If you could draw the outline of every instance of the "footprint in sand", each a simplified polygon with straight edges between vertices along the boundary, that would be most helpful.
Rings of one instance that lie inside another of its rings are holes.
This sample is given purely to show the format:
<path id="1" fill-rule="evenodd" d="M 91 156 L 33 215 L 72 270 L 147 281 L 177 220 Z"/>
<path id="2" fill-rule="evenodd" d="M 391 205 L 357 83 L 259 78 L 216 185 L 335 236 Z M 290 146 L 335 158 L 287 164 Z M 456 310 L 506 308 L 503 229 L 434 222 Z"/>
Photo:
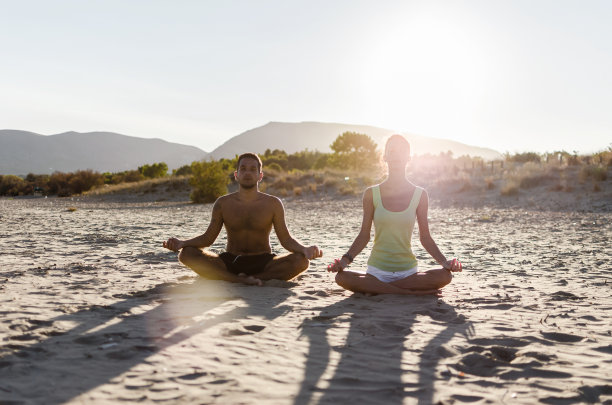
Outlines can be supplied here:
<path id="1" fill-rule="evenodd" d="M 197 373 L 192 373 L 183 375 L 176 378 L 183 380 L 187 380 L 189 381 L 198 379 L 202 377 L 208 376 L 208 373 L 206 372 L 195 372 Z"/>
<path id="2" fill-rule="evenodd" d="M 557 332 L 541 332 L 542 335 L 546 338 L 557 342 L 568 343 L 578 342 L 583 340 L 583 337 L 570 334 L 563 333 Z"/>
<path id="3" fill-rule="evenodd" d="M 257 325 L 247 325 L 243 328 L 247 330 L 239 329 L 231 329 L 227 331 L 222 335 L 227 336 L 238 336 L 251 334 L 254 332 L 259 332 L 264 329 L 265 329 L 265 326 Z"/>

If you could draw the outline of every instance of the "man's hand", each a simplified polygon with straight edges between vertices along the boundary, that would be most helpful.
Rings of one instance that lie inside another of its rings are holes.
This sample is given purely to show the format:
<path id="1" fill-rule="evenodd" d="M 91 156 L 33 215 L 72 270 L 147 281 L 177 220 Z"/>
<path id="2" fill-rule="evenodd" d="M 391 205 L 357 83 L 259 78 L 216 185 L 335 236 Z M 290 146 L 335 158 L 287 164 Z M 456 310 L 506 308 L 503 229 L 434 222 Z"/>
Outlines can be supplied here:
<path id="1" fill-rule="evenodd" d="M 453 260 L 447 260 L 447 261 L 443 263 L 443 267 L 448 270 L 452 272 L 461 272 L 462 270 L 462 265 L 460 261 L 456 258 L 451 259 Z"/>
<path id="2" fill-rule="evenodd" d="M 184 242 L 178 239 L 174 238 L 170 238 L 165 242 L 163 242 L 163 247 L 176 252 L 184 247 Z"/>
<path id="3" fill-rule="evenodd" d="M 303 254 L 308 260 L 312 260 L 323 256 L 323 251 L 318 248 L 319 247 L 315 245 L 305 248 L 302 252 Z"/>

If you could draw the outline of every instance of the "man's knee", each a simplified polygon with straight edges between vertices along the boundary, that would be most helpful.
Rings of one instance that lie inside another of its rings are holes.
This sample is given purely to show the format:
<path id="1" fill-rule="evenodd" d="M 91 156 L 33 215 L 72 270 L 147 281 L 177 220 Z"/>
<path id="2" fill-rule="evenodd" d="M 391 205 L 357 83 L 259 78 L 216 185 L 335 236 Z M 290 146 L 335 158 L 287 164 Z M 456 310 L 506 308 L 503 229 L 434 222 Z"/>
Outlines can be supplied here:
<path id="1" fill-rule="evenodd" d="M 294 258 L 295 267 L 301 271 L 302 271 L 306 270 L 309 266 L 309 261 L 304 255 L 300 253 L 295 253 Z"/>
<path id="2" fill-rule="evenodd" d="M 181 248 L 180 254 L 179 252 L 178 258 L 181 263 L 185 264 L 195 257 L 199 255 L 201 255 L 201 251 L 198 249 L 194 247 L 186 247 L 182 249 Z"/>

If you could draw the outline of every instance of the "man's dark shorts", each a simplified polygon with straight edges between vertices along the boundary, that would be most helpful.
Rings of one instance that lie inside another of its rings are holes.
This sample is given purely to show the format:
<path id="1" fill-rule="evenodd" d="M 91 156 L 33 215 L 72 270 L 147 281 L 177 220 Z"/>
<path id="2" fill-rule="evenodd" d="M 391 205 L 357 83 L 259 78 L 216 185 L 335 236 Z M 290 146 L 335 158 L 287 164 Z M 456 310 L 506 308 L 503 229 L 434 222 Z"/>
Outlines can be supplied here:
<path id="1" fill-rule="evenodd" d="M 224 252 L 218 255 L 223 261 L 230 272 L 237 275 L 243 273 L 247 275 L 255 275 L 262 272 L 267 264 L 276 256 L 270 253 L 266 253 L 257 255 L 235 255 L 228 252 Z"/>

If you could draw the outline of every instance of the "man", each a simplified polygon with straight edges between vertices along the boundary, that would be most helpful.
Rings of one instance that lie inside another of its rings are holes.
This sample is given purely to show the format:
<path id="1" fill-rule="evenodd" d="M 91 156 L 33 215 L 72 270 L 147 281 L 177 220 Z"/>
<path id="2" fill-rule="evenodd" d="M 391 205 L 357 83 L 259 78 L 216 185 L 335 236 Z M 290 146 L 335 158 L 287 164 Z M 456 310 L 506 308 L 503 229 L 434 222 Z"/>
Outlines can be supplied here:
<path id="1" fill-rule="evenodd" d="M 180 251 L 179 260 L 204 278 L 256 285 L 261 285 L 263 280 L 275 279 L 290 280 L 307 269 L 311 260 L 322 256 L 322 251 L 316 246 L 305 247 L 292 238 L 286 226 L 284 208 L 279 198 L 258 191 L 258 185 L 263 176 L 261 159 L 255 154 L 246 153 L 239 156 L 234 176 L 239 185 L 239 191 L 220 197 L 213 205 L 211 222 L 204 234 L 189 240 L 180 240 L 172 237 L 162 245 L 172 251 Z M 225 226 L 227 237 L 226 251 L 219 255 L 203 249 L 212 245 L 220 233 L 222 226 Z M 282 246 L 291 253 L 276 256 L 272 253 L 269 238 L 272 226 Z"/>

